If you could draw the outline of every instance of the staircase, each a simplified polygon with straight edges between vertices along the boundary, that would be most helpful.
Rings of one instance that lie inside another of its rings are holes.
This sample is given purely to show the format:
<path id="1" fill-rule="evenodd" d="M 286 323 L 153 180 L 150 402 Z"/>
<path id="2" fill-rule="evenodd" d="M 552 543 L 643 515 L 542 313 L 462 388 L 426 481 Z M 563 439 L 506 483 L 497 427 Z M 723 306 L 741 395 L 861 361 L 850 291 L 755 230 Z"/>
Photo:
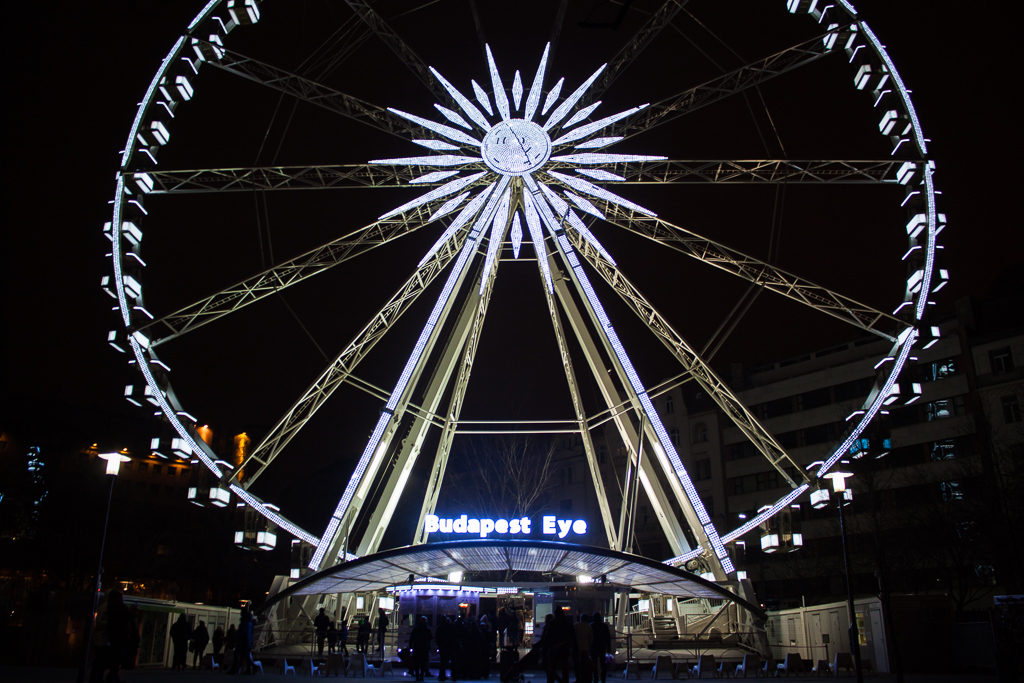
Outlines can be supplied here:
<path id="1" fill-rule="evenodd" d="M 658 647 L 659 643 L 676 640 L 678 636 L 675 619 L 669 616 L 654 616 L 651 621 L 654 639 L 652 647 Z"/>

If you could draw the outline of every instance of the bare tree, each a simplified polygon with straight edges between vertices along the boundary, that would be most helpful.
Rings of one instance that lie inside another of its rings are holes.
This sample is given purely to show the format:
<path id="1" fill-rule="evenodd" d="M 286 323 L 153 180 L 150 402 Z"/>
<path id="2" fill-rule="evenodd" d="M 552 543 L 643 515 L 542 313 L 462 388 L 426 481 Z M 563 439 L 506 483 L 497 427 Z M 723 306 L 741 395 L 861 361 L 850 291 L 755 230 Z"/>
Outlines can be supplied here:
<path id="1" fill-rule="evenodd" d="M 504 436 L 496 438 L 471 437 L 464 440 L 453 451 L 441 498 L 442 504 L 457 500 L 460 511 L 510 518 L 533 515 L 539 512 L 549 500 L 554 486 L 552 464 L 558 447 L 555 439 Z"/>

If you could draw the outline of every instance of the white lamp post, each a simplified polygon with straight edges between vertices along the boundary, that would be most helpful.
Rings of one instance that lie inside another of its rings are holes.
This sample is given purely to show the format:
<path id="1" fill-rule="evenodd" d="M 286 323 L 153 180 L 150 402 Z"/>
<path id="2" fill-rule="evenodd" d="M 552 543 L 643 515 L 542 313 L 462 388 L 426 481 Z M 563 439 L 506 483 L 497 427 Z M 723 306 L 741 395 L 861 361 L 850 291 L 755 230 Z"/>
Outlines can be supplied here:
<path id="1" fill-rule="evenodd" d="M 95 588 L 93 594 L 92 606 L 87 627 L 87 637 L 85 651 L 76 681 L 80 683 L 84 681 L 92 648 L 95 621 L 102 584 L 103 560 L 114 484 L 121 464 L 130 460 L 128 456 L 118 452 L 100 453 L 98 457 L 106 461 L 105 473 L 108 477 L 110 482 L 97 569 Z"/>

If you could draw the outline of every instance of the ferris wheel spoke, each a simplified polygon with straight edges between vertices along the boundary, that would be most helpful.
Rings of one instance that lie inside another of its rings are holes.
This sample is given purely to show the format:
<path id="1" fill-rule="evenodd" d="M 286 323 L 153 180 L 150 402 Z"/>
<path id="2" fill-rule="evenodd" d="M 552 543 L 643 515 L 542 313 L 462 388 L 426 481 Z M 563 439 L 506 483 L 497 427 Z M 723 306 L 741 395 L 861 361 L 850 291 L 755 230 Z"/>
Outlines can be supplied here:
<path id="1" fill-rule="evenodd" d="M 356 14 L 395 54 L 402 63 L 423 83 L 439 102 L 447 103 L 451 102 L 451 97 L 432 75 L 428 66 L 419 56 L 369 4 L 361 0 L 346 0 L 347 4 Z"/>
<path id="2" fill-rule="evenodd" d="M 607 67 L 588 92 L 581 104 L 588 104 L 600 98 L 612 83 L 639 55 L 649 44 L 655 40 L 663 29 L 670 23 L 689 0 L 666 0 L 662 6 L 655 11 L 641 27 L 608 63 Z"/>
<path id="3" fill-rule="evenodd" d="M 627 162 L 606 162 L 601 165 L 601 169 L 621 178 L 618 182 L 625 184 L 651 184 L 668 185 L 691 184 L 769 184 L 788 183 L 825 184 L 898 184 L 901 170 L 907 162 L 892 159 L 874 160 L 799 160 L 753 159 L 749 160 L 658 160 Z M 578 165 L 561 162 L 550 167 L 556 170 L 576 169 Z"/>
<path id="4" fill-rule="evenodd" d="M 419 135 L 420 128 L 394 116 L 383 108 L 310 79 L 278 68 L 230 50 L 216 46 L 222 58 L 208 62 L 215 67 L 306 102 L 310 103 L 378 130 L 407 139 Z"/>
<path id="5" fill-rule="evenodd" d="M 172 194 L 314 189 L 387 188 L 406 187 L 411 183 L 421 187 L 433 187 L 441 184 L 441 179 L 433 180 L 424 176 L 436 170 L 433 166 L 364 164 L 333 165 L 311 165 L 159 170 L 145 171 L 145 177 L 153 183 L 149 194 Z M 481 163 L 460 166 L 460 170 L 479 171 L 485 166 Z"/>
<path id="6" fill-rule="evenodd" d="M 605 220 L 610 224 L 627 230 L 746 280 L 766 290 L 779 294 L 866 331 L 893 342 L 907 324 L 891 315 L 756 258 L 658 218 L 654 218 L 633 212 L 608 202 L 603 202 Z"/>
<path id="7" fill-rule="evenodd" d="M 430 207 L 418 207 L 412 210 L 385 220 L 377 221 L 289 260 L 285 261 L 231 286 L 202 298 L 169 314 L 139 327 L 138 331 L 150 339 L 151 346 L 155 346 L 180 336 L 312 277 L 330 268 L 411 233 L 430 223 Z"/>
<path id="8" fill-rule="evenodd" d="M 833 41 L 829 39 L 841 30 L 838 28 L 750 63 L 710 80 L 652 104 L 632 117 L 605 129 L 604 135 L 630 137 L 719 101 L 741 93 L 785 73 L 816 61 L 832 51 Z"/>
<path id="9" fill-rule="evenodd" d="M 238 473 L 245 470 L 244 488 L 248 488 L 273 461 L 342 383 L 346 382 L 363 359 L 417 299 L 433 280 L 456 256 L 465 241 L 467 232 L 459 231 L 448 239 L 432 256 L 416 269 L 408 279 L 324 370 L 254 449 L 233 476 L 232 483 L 237 483 Z"/>
<path id="10" fill-rule="evenodd" d="M 574 231 L 565 231 L 574 247 L 629 306 L 660 341 L 664 344 L 696 382 L 704 389 L 736 426 L 791 486 L 795 488 L 806 481 L 806 476 L 776 440 L 757 420 L 726 384 L 710 367 L 616 266 L 608 260 L 588 241 Z M 802 479 L 798 482 L 793 479 L 794 475 Z"/>

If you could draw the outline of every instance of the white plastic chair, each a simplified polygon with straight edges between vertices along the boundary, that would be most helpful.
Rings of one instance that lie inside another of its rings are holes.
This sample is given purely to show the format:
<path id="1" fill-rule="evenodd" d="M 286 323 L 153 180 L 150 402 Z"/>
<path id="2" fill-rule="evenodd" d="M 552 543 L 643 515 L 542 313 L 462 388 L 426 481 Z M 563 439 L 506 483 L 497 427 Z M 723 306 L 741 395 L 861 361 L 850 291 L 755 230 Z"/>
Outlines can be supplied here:
<path id="1" fill-rule="evenodd" d="M 319 673 L 320 667 L 314 659 L 310 658 L 309 662 L 310 666 L 310 677 L 315 676 Z"/>
<path id="2" fill-rule="evenodd" d="M 283 661 L 283 674 L 286 675 L 290 674 L 297 675 L 294 665 L 289 665 L 286 658 Z"/>
<path id="3" fill-rule="evenodd" d="M 260 674 L 264 673 L 263 666 L 261 660 L 256 660 L 250 652 L 249 656 L 251 665 L 254 670 L 258 670 Z"/>
<path id="4" fill-rule="evenodd" d="M 739 677 L 741 672 L 746 679 L 748 672 L 753 672 L 760 675 L 760 666 L 761 668 L 760 657 L 757 655 L 748 653 L 744 655 L 743 661 L 738 665 L 733 673 L 733 677 Z"/>
<path id="5" fill-rule="evenodd" d="M 666 678 L 671 679 L 675 677 L 671 656 L 667 655 L 658 655 L 651 673 L 651 679 Z"/>

